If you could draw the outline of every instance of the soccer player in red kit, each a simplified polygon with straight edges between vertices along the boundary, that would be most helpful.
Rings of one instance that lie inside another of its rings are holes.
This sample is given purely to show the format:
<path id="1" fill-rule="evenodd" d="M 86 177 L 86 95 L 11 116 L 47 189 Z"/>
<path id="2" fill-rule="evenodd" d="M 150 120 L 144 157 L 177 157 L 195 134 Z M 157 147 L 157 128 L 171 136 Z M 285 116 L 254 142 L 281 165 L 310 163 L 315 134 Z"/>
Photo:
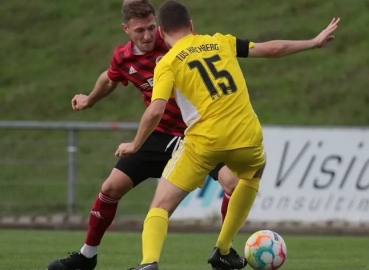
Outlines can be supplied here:
<path id="1" fill-rule="evenodd" d="M 115 216 L 119 200 L 134 187 L 149 178 L 160 178 L 165 167 L 173 152 L 184 135 L 184 131 L 187 127 L 182 119 L 181 113 L 173 97 L 168 102 L 164 115 L 159 125 L 142 146 L 138 152 L 118 161 L 110 175 L 103 184 L 101 190 L 94 203 L 90 215 L 88 229 L 85 243 L 79 252 L 73 252 L 66 258 L 55 260 L 48 265 L 47 270 L 92 270 L 96 268 L 98 248 L 105 232 L 112 222 Z M 72 100 L 72 108 L 77 111 L 92 107 L 95 103 L 109 94 L 116 88 L 119 82 L 126 86 L 130 82 L 142 93 L 142 97 L 147 107 L 151 101 L 153 81 L 153 72 L 156 64 L 168 50 L 164 41 L 157 32 L 154 6 L 147 0 L 124 0 L 122 7 L 122 12 L 124 20 L 122 26 L 125 32 L 129 35 L 131 40 L 125 44 L 116 48 L 112 57 L 109 69 L 100 75 L 92 92 L 88 95 L 76 95 Z M 219 180 L 225 192 L 221 209 L 223 220 L 226 212 L 230 195 L 239 181 L 222 162 L 208 174 L 213 178 Z"/>

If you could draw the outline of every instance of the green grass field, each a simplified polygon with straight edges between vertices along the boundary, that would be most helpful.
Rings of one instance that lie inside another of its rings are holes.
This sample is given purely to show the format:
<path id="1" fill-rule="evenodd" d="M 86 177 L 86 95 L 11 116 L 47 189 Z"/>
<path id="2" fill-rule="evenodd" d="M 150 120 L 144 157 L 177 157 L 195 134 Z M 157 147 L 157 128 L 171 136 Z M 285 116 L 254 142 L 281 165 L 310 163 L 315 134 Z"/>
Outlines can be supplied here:
<path id="1" fill-rule="evenodd" d="M 348 4 L 346 0 L 325 1 L 313 0 L 287 0 L 276 3 L 275 0 L 255 1 L 233 0 L 229 2 L 218 0 L 197 0 L 187 1 L 198 33 L 213 33 L 218 31 L 258 41 L 273 39 L 308 39 L 313 37 L 329 23 L 332 17 L 341 16 L 342 22 L 336 34 L 336 40 L 325 48 L 275 60 L 240 60 L 241 65 L 245 74 L 255 110 L 263 124 L 300 125 L 354 125 L 363 126 L 369 124 L 369 97 L 367 89 L 369 82 L 369 55 L 367 51 L 369 40 L 367 29 L 369 0 L 353 1 Z M 59 120 L 82 121 L 138 121 L 144 109 L 139 92 L 131 86 L 125 89 L 120 87 L 110 96 L 90 110 L 77 113 L 71 110 L 70 101 L 74 94 L 90 92 L 99 73 L 108 67 L 113 47 L 128 40 L 120 28 L 121 19 L 120 10 L 121 0 L 109 0 L 93 2 L 82 0 L 47 2 L 40 0 L 27 1 L 23 0 L 16 1 L 4 0 L 0 10 L 0 120 Z M 65 211 L 67 166 L 66 159 L 66 132 L 0 130 L 0 210 L 2 214 L 26 213 L 51 213 Z M 108 175 L 116 160 L 113 154 L 119 143 L 132 137 L 131 133 L 119 133 L 83 132 L 78 135 L 78 211 L 85 211 L 90 205 L 102 182 Z M 133 196 L 127 206 L 136 204 Z M 141 212 L 144 207 L 139 207 L 131 213 Z M 161 1 L 155 0 L 154 5 L 158 6 Z M 145 193 L 150 198 L 151 190 Z"/>
<path id="2" fill-rule="evenodd" d="M 287 260 L 281 270 L 310 270 L 314 269 L 337 270 L 346 270 L 353 269 L 360 270 L 369 269 L 366 259 L 367 245 L 369 238 L 365 237 L 356 238 L 344 237 L 318 237 L 284 236 L 288 250 Z M 78 250 L 84 238 L 84 234 L 80 232 L 42 231 L 23 231 L 14 230 L 10 231 L 2 231 L 0 235 L 0 270 L 32 270 L 45 269 L 48 262 L 55 258 L 66 255 L 68 251 Z M 206 260 L 216 239 L 216 234 L 174 234 L 170 233 L 165 244 L 161 262 L 161 270 L 192 270 L 211 269 L 206 263 Z M 100 249 L 98 269 L 111 270 L 122 270 L 139 263 L 141 251 L 141 243 L 140 234 L 108 232 Z M 233 244 L 241 252 L 248 235 L 239 235 Z"/>

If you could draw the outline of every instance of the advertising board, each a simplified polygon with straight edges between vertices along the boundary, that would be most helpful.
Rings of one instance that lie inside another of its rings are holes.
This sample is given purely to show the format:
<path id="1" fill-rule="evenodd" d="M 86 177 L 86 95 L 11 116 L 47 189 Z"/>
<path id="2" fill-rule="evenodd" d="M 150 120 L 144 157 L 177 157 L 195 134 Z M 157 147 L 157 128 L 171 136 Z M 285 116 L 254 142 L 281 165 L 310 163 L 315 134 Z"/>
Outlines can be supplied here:
<path id="1" fill-rule="evenodd" d="M 264 142 L 267 158 L 267 165 L 260 185 L 260 189 L 254 205 L 249 216 L 249 220 L 260 221 L 323 221 L 328 220 L 369 221 L 369 128 L 314 128 L 292 127 L 264 127 Z M 203 188 L 190 193 L 174 213 L 171 219 L 188 218 L 208 218 L 215 215 L 220 215 L 220 209 L 222 197 L 222 190 L 219 184 L 208 177 Z"/>

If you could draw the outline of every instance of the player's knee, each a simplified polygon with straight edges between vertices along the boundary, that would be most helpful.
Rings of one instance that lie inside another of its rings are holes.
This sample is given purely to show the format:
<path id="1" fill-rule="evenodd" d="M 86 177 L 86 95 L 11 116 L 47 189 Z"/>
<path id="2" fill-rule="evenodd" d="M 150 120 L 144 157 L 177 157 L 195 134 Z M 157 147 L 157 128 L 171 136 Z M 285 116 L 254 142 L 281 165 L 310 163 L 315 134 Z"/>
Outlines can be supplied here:
<path id="1" fill-rule="evenodd" d="M 239 181 L 238 177 L 234 175 L 232 171 L 230 170 L 225 166 L 219 171 L 218 178 L 218 180 L 222 186 L 222 187 L 227 194 L 232 194 L 236 187 Z"/>
<path id="2" fill-rule="evenodd" d="M 155 208 L 159 208 L 164 210 L 168 212 L 169 218 L 175 210 L 177 205 L 173 200 L 169 200 L 165 198 L 157 198 L 159 197 L 155 198 L 150 207 L 150 209 Z"/>
<path id="3" fill-rule="evenodd" d="M 239 179 L 235 176 L 231 178 L 230 178 L 227 183 L 223 188 L 226 193 L 228 194 L 232 194 L 236 187 L 238 183 Z"/>
<path id="4" fill-rule="evenodd" d="M 155 208 L 159 208 L 164 210 L 168 212 L 169 218 L 175 210 L 175 206 L 174 206 L 171 204 L 161 202 L 157 202 L 152 204 L 151 203 L 150 209 Z"/>
<path id="5" fill-rule="evenodd" d="M 131 179 L 125 174 L 117 169 L 113 169 L 113 170 L 109 176 L 104 182 L 101 188 L 101 191 L 108 196 L 115 198 L 119 198 L 119 199 L 123 196 L 130 190 L 133 188 L 133 183 Z"/>
<path id="6" fill-rule="evenodd" d="M 166 210 L 170 216 L 174 211 L 183 199 L 187 196 L 188 192 L 182 189 L 170 182 L 164 178 L 161 178 L 158 185 L 154 198 L 151 204 L 150 208 L 160 208 Z"/>

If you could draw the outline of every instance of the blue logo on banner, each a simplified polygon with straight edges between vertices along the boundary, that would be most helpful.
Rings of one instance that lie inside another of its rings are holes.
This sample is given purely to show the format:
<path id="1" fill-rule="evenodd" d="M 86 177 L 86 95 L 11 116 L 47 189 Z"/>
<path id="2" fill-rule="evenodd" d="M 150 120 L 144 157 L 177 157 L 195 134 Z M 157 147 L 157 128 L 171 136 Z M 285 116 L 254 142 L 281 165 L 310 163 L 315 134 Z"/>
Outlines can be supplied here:
<path id="1" fill-rule="evenodd" d="M 224 192 L 222 189 L 218 194 L 217 190 L 219 190 L 219 182 L 214 180 L 211 176 L 207 176 L 203 187 L 202 189 L 194 191 L 187 195 L 185 199 L 181 202 L 180 207 L 185 207 L 188 205 L 192 198 L 197 198 L 201 200 L 201 202 L 200 206 L 203 207 L 208 207 L 211 203 L 213 199 L 218 198 L 223 198 Z"/>

